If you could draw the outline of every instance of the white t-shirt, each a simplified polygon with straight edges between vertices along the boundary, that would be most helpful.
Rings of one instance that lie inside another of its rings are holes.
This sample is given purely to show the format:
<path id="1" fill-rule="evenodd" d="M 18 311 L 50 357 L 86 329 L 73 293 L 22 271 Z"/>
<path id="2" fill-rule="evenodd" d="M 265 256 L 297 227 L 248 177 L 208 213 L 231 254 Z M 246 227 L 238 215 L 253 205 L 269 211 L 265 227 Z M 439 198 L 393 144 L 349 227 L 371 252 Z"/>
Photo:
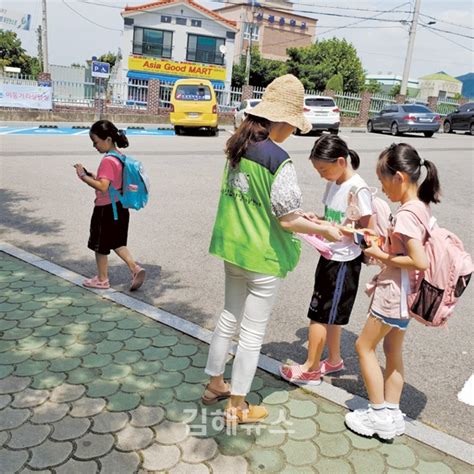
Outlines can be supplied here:
<path id="1" fill-rule="evenodd" d="M 325 207 L 324 215 L 324 219 L 330 222 L 346 225 L 350 223 L 346 216 L 346 210 L 348 206 L 349 196 L 350 191 L 354 186 L 357 190 L 368 185 L 364 181 L 358 174 L 354 174 L 350 179 L 339 185 L 334 182 L 328 182 L 326 188 L 323 198 L 323 203 Z M 353 242 L 353 238 L 344 236 L 341 241 L 330 243 L 333 254 L 332 260 L 337 261 L 344 262 L 353 260 L 361 254 L 361 250 L 359 246 Z M 362 216 L 372 215 L 372 198 L 369 190 L 362 190 L 357 196 L 358 200 L 357 204 L 360 210 Z"/>

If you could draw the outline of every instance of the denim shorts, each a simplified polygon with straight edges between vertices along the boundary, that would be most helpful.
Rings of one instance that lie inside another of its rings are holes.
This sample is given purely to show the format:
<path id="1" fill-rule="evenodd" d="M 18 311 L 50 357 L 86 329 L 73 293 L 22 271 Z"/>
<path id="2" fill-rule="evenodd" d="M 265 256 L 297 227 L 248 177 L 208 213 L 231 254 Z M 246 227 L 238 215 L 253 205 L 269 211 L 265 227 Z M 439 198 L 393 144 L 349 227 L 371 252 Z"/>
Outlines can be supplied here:
<path id="1" fill-rule="evenodd" d="M 383 323 L 392 327 L 394 327 L 401 330 L 406 330 L 411 319 L 407 318 L 402 319 L 396 318 L 392 318 L 384 316 L 371 309 L 369 315 L 374 317 L 378 319 L 383 322 Z"/>

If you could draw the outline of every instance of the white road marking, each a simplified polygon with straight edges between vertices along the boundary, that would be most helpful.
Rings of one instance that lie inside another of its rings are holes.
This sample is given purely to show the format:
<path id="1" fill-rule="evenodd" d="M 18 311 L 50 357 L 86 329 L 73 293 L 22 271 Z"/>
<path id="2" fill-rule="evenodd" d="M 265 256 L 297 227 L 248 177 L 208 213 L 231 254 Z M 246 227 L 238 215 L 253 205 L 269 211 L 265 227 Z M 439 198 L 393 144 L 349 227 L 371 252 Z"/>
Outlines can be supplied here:
<path id="1" fill-rule="evenodd" d="M 473 373 L 465 383 L 462 389 L 458 394 L 457 396 L 458 400 L 462 402 L 471 406 L 474 406 L 474 375 Z"/>
<path id="2" fill-rule="evenodd" d="M 4 135 L 18 132 L 30 130 L 34 130 L 40 128 L 38 127 L 28 127 L 30 128 L 19 129 L 15 129 L 2 132 L 0 132 L 0 135 Z"/>

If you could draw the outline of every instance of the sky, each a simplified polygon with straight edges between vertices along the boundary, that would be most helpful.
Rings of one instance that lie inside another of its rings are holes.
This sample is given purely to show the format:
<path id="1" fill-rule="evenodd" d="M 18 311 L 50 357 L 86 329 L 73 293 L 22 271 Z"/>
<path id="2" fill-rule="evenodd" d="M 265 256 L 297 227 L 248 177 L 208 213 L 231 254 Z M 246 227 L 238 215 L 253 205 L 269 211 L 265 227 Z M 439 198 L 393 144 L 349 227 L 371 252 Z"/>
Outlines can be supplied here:
<path id="1" fill-rule="evenodd" d="M 415 0 L 360 0 L 356 1 L 338 0 L 294 0 L 296 12 L 318 18 L 317 39 L 325 39 L 333 37 L 344 38 L 354 45 L 368 74 L 387 74 L 402 75 L 408 40 L 408 24 L 399 23 L 410 19 Z M 146 0 L 47 0 L 49 64 L 69 65 L 73 63 L 82 63 L 93 56 L 98 56 L 109 51 L 116 52 L 121 45 L 121 33 L 123 22 L 119 7 L 150 3 Z M 454 77 L 474 71 L 474 41 L 464 36 L 474 36 L 474 2 L 470 0 L 422 0 L 420 21 L 417 28 L 413 58 L 410 70 L 410 78 L 416 78 L 443 70 Z M 2 0 L 2 6 L 32 15 L 32 31 L 19 33 L 23 46 L 30 55 L 37 55 L 35 30 L 41 21 L 41 0 Z M 423 27 L 429 21 L 437 21 L 431 27 L 442 31 L 436 31 Z M 217 3 L 201 0 L 197 0 L 206 6 L 217 6 Z M 387 21 L 365 20 L 357 17 L 375 17 L 379 20 L 393 20 Z M 390 13 L 382 13 L 389 10 L 395 10 Z"/>

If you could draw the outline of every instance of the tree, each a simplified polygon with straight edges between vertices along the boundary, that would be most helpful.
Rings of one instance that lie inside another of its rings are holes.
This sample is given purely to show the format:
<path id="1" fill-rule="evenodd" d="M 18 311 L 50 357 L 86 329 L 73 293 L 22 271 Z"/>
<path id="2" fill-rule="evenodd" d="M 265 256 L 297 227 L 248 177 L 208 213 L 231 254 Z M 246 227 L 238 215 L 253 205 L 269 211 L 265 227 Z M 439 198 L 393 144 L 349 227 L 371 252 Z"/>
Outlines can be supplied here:
<path id="1" fill-rule="evenodd" d="M 382 88 L 380 83 L 374 79 L 370 79 L 368 84 L 365 85 L 364 90 L 371 93 L 372 94 L 378 94 L 382 92 Z"/>
<path id="2" fill-rule="evenodd" d="M 265 87 L 276 78 L 287 73 L 287 66 L 283 61 L 263 59 L 261 55 L 258 46 L 252 46 L 252 52 L 250 76 L 250 85 Z"/>
<path id="3" fill-rule="evenodd" d="M 400 94 L 401 86 L 401 84 L 400 83 L 396 83 L 391 89 L 389 93 L 390 95 L 395 96 L 399 94 Z"/>
<path id="4" fill-rule="evenodd" d="M 240 63 L 239 64 L 235 64 L 233 65 L 232 74 L 232 79 L 231 83 L 232 87 L 241 88 L 245 83 L 245 60 L 242 56 Z"/>
<path id="5" fill-rule="evenodd" d="M 34 58 L 28 55 L 21 45 L 21 41 L 15 32 L 2 30 L 0 33 L 0 66 L 2 69 L 6 66 L 16 67 L 21 69 L 21 74 L 30 75 L 36 75 L 41 71 L 41 67 L 37 58 Z"/>
<path id="6" fill-rule="evenodd" d="M 105 62 L 110 64 L 110 68 L 112 68 L 119 59 L 118 55 L 115 54 L 109 51 L 109 52 L 106 53 L 101 55 L 98 59 L 98 61 Z"/>
<path id="7" fill-rule="evenodd" d="M 340 74 L 343 80 L 344 90 L 348 92 L 358 93 L 363 87 L 365 82 L 365 76 L 361 61 L 353 45 L 344 40 L 340 40 L 336 38 L 320 41 L 310 46 L 302 48 L 297 48 L 293 47 L 286 50 L 290 58 L 287 63 L 288 71 L 298 77 L 303 83 L 307 89 L 312 89 L 321 91 L 325 89 L 326 84 L 329 79 L 336 74 Z"/>
<path id="8" fill-rule="evenodd" d="M 326 88 L 327 90 L 331 90 L 335 92 L 343 92 L 344 88 L 343 87 L 343 78 L 341 74 L 335 74 L 328 80 L 326 84 Z"/>

